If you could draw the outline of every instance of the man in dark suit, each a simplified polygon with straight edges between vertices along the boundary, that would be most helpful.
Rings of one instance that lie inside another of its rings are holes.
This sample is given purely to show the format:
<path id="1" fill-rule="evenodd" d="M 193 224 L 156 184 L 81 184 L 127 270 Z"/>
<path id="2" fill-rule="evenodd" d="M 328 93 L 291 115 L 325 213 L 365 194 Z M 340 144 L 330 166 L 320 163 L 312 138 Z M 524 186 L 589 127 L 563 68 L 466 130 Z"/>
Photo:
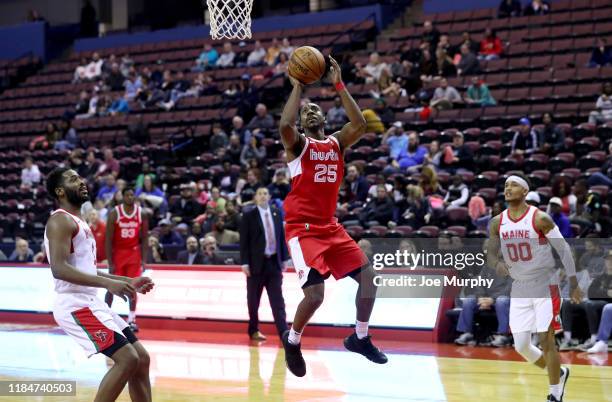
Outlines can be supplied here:
<path id="1" fill-rule="evenodd" d="M 269 205 L 270 196 L 267 188 L 261 186 L 256 192 L 254 199 L 257 206 L 243 214 L 240 226 L 240 254 L 242 269 L 247 278 L 247 299 L 249 315 L 249 324 L 248 333 L 252 340 L 263 340 L 267 338 L 258 330 L 258 310 L 263 289 L 266 288 L 279 338 L 287 328 L 285 305 L 282 293 L 282 272 L 284 268 L 284 262 L 289 260 L 282 220 L 279 211 L 271 209 Z"/>
<path id="2" fill-rule="evenodd" d="M 199 249 L 199 246 L 197 238 L 193 236 L 189 236 L 186 241 L 186 250 L 180 251 L 177 256 L 177 263 L 180 264 L 190 265 L 199 264 L 204 264 L 204 259 L 202 254 Z"/>

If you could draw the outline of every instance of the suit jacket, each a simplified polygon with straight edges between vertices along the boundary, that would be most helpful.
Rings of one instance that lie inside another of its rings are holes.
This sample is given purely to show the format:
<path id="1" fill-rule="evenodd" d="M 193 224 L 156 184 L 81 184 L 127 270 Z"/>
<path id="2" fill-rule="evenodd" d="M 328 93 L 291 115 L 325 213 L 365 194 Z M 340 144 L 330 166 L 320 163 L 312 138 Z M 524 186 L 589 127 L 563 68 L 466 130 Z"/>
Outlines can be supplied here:
<path id="1" fill-rule="evenodd" d="M 177 258 L 177 263 L 180 264 L 190 265 L 189 262 L 189 254 L 187 250 L 183 250 L 178 253 Z M 193 261 L 192 265 L 200 264 L 204 264 L 204 257 L 199 250 L 197 253 Z"/>
<path id="2" fill-rule="evenodd" d="M 250 270 L 252 275 L 258 275 L 262 273 L 264 265 L 266 241 L 265 236 L 265 232 L 258 208 L 255 207 L 250 210 L 243 213 L 240 226 L 240 257 L 242 265 L 249 265 Z M 273 221 L 276 241 L 276 254 L 280 270 L 283 262 L 289 259 L 285 238 L 284 228 L 280 212 L 277 209 L 270 207 Z"/>

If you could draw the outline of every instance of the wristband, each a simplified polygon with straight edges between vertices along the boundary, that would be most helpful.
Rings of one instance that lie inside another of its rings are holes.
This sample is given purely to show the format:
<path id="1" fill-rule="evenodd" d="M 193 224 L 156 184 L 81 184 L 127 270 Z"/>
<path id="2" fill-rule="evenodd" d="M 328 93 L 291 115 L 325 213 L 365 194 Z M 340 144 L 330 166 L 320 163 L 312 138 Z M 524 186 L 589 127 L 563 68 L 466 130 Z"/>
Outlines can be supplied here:
<path id="1" fill-rule="evenodd" d="M 336 82 L 335 87 L 336 91 L 339 92 L 345 89 L 345 86 L 343 82 L 341 81 L 337 83 Z"/>

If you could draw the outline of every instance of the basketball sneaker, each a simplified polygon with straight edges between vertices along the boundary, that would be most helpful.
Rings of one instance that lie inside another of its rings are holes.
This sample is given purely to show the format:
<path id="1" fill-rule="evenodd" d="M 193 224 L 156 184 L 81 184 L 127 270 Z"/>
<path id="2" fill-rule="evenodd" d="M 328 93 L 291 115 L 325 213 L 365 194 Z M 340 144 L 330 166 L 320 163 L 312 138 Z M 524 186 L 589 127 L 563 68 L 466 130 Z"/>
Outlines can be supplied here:
<path id="1" fill-rule="evenodd" d="M 459 336 L 454 342 L 459 345 L 463 345 L 474 344 L 475 346 L 475 340 L 473 334 L 466 332 Z"/>
<path id="2" fill-rule="evenodd" d="M 302 355 L 301 348 L 301 344 L 295 345 L 290 343 L 288 339 L 290 330 L 286 330 L 282 336 L 282 341 L 285 353 L 285 360 L 287 368 L 297 377 L 303 377 L 306 373 L 306 365 Z"/>
<path id="3" fill-rule="evenodd" d="M 569 339 L 569 340 L 564 339 L 561 343 L 559 347 L 559 351 L 567 351 L 576 350 L 579 344 L 577 340 L 573 339 Z"/>
<path id="4" fill-rule="evenodd" d="M 500 348 L 509 346 L 512 344 L 511 339 L 510 337 L 505 335 L 498 334 L 493 336 L 495 337 L 491 343 L 491 346 Z"/>
<path id="5" fill-rule="evenodd" d="M 358 338 L 356 333 L 352 334 L 344 339 L 344 345 L 347 350 L 360 354 L 364 356 L 371 361 L 380 364 L 385 364 L 388 360 L 387 356 L 383 353 L 376 347 L 372 344 L 371 340 L 371 336 L 367 336 L 361 339 Z"/>

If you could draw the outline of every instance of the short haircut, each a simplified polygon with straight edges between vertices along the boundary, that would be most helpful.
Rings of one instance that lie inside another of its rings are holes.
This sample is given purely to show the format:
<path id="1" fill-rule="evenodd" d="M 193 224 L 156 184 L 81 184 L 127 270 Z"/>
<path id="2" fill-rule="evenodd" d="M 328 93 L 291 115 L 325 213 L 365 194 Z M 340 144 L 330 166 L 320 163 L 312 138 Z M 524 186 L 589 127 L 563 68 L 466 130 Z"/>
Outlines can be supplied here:
<path id="1" fill-rule="evenodd" d="M 71 169 L 67 167 L 57 167 L 48 174 L 47 179 L 47 192 L 49 196 L 57 200 L 58 198 L 55 192 L 55 190 L 63 185 L 63 174 L 67 171 Z"/>
<path id="2" fill-rule="evenodd" d="M 125 196 L 125 194 L 129 191 L 135 192 L 135 188 L 131 185 L 127 185 L 122 191 L 122 195 Z"/>

